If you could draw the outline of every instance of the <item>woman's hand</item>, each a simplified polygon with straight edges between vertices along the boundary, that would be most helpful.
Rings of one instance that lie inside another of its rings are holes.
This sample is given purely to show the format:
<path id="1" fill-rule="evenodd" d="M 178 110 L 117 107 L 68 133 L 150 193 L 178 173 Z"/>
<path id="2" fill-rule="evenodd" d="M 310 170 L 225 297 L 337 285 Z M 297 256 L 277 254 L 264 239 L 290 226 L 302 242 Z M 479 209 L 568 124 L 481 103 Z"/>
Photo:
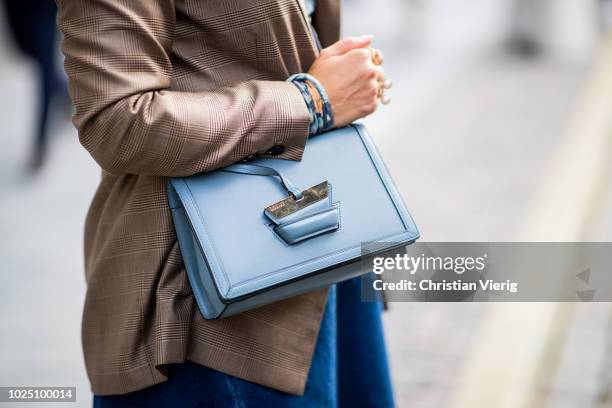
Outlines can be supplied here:
<path id="1" fill-rule="evenodd" d="M 349 124 L 358 119 L 366 116 L 374 112 L 378 105 L 379 85 L 384 82 L 384 72 L 382 66 L 374 64 L 372 53 L 368 48 L 372 40 L 371 36 L 362 37 L 347 37 L 322 50 L 319 56 L 315 61 L 308 72 L 321 82 L 327 93 L 331 104 L 336 127 L 341 127 Z"/>

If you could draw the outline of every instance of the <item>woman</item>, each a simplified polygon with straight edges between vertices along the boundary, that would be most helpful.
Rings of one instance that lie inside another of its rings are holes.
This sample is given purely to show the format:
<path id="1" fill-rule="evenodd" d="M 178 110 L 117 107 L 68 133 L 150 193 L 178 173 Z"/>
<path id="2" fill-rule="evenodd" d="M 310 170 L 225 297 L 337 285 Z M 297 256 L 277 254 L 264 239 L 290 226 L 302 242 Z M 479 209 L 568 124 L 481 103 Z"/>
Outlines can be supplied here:
<path id="1" fill-rule="evenodd" d="M 41 170 L 46 160 L 48 153 L 49 136 L 51 132 L 50 121 L 53 106 L 58 106 L 67 113 L 70 107 L 64 77 L 56 62 L 58 32 L 55 22 L 57 8 L 54 2 L 45 0 L 4 0 L 4 11 L 6 18 L 7 26 L 17 48 L 21 53 L 35 64 L 38 83 L 36 84 L 38 93 L 36 121 L 32 146 L 27 170 L 33 174 Z"/>
<path id="2" fill-rule="evenodd" d="M 85 244 L 87 288 L 82 332 L 86 365 L 97 406 L 334 406 L 357 402 L 382 406 L 392 404 L 377 305 L 359 303 L 358 282 L 342 284 L 327 290 L 313 292 L 219 321 L 206 321 L 198 313 L 182 263 L 165 194 L 166 177 L 185 176 L 216 169 L 252 156 L 269 156 L 299 161 L 309 135 L 345 125 L 374 111 L 385 84 L 380 55 L 369 48 L 371 36 L 339 40 L 339 0 L 308 1 L 311 17 L 299 0 L 59 0 L 59 24 L 64 36 L 62 45 L 80 141 L 102 168 L 102 179 L 86 219 Z M 309 22 L 310 18 L 324 48 L 321 52 Z"/>

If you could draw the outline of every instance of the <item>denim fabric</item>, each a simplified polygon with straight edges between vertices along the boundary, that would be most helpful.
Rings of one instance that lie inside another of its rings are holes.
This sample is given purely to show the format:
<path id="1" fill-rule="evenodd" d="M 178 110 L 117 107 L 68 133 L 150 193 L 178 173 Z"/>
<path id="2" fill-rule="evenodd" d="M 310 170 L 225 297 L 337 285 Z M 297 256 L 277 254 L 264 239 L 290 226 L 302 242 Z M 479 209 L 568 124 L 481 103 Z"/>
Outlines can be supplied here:
<path id="1" fill-rule="evenodd" d="M 364 285 L 370 284 L 375 275 L 370 274 L 338 284 L 337 303 L 337 335 L 338 365 L 337 369 L 339 387 L 338 391 L 339 407 L 393 407 L 394 403 L 381 317 L 382 309 L 382 302 L 361 302 L 361 284 L 360 279 L 364 279 Z"/>
<path id="2" fill-rule="evenodd" d="M 361 278 L 356 278 L 331 287 L 304 395 L 295 396 L 239 379 L 191 362 L 168 365 L 168 381 L 130 394 L 114 396 L 94 396 L 94 408 L 175 407 L 187 408 L 196 407 L 215 407 L 248 408 L 252 407 L 287 408 L 393 407 L 393 399 L 382 328 L 380 303 L 360 302 Z"/>

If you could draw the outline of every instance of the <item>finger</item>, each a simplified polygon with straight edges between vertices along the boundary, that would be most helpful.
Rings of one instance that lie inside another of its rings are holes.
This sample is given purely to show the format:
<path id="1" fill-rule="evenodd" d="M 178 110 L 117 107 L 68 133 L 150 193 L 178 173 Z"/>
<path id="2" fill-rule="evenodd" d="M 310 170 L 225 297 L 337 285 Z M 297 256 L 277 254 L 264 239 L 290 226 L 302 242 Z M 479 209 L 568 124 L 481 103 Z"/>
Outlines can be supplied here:
<path id="1" fill-rule="evenodd" d="M 353 49 L 349 51 L 344 55 L 349 58 L 350 58 L 353 63 L 368 65 L 368 69 L 373 69 L 374 65 L 372 59 L 372 54 L 368 48 L 356 48 L 358 49 Z"/>
<path id="2" fill-rule="evenodd" d="M 380 83 L 384 83 L 386 78 L 385 77 L 385 72 L 383 67 L 381 66 L 375 66 L 374 69 L 377 81 Z"/>
<path id="3" fill-rule="evenodd" d="M 347 37 L 338 41 L 330 46 L 324 49 L 321 54 L 330 57 L 343 55 L 352 50 L 366 47 L 370 45 L 374 37 L 370 35 L 366 35 L 359 37 Z"/>

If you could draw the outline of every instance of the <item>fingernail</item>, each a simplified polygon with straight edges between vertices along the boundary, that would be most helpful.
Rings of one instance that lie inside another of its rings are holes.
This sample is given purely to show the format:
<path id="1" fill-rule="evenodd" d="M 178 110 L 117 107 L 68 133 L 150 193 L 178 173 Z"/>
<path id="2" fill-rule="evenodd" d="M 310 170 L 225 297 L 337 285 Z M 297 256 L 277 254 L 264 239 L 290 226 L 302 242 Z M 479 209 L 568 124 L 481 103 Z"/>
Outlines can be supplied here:
<path id="1" fill-rule="evenodd" d="M 375 36 L 370 34 L 368 34 L 360 36 L 364 39 L 370 39 L 370 40 L 375 38 Z"/>

